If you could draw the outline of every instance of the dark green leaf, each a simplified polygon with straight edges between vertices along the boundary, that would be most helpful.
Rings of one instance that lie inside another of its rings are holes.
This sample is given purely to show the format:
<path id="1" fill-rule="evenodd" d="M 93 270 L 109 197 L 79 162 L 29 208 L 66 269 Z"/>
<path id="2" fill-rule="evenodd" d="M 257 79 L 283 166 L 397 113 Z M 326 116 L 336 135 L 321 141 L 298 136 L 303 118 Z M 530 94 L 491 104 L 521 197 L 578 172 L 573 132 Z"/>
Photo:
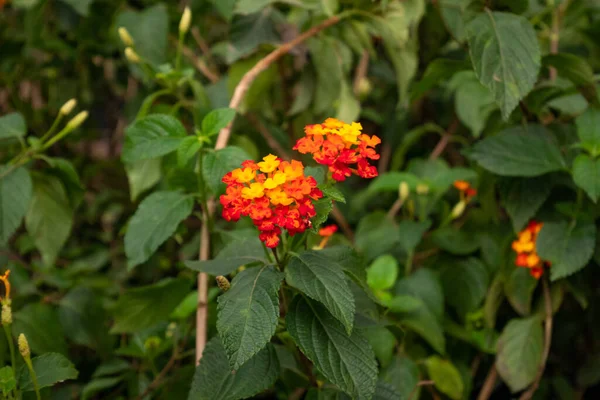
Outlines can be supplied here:
<path id="1" fill-rule="evenodd" d="M 343 73 L 340 59 L 336 50 L 334 38 L 324 37 L 320 40 L 312 39 L 308 40 L 308 46 L 314 62 L 317 75 L 317 81 L 315 94 L 313 102 L 314 112 L 318 114 L 332 110 L 332 105 L 339 99 L 342 89 Z"/>
<path id="2" fill-rule="evenodd" d="M 532 89 L 537 79 L 541 64 L 541 54 L 535 30 L 526 18 L 512 14 L 499 12 L 492 12 L 487 10 L 469 23 L 466 28 L 471 58 L 476 73 L 482 84 L 490 89 L 502 111 L 503 118 L 507 120 L 512 111 L 523 97 Z"/>
<path id="3" fill-rule="evenodd" d="M 217 329 L 226 351 L 232 368 L 236 370 L 261 350 L 269 341 L 275 332 L 279 313 L 279 290 L 283 276 L 271 266 L 263 266 L 244 270 L 233 279 L 230 289 L 218 298 L 218 310 Z"/>
<path id="4" fill-rule="evenodd" d="M 179 192 L 162 191 L 153 193 L 142 201 L 129 223 L 125 238 L 125 250 L 128 260 L 128 270 L 146 261 L 175 231 L 178 225 L 191 214 L 194 203 L 194 199 Z"/>
<path id="5" fill-rule="evenodd" d="M 333 186 L 329 186 L 331 187 L 320 187 L 320 188 L 324 195 L 335 201 L 343 203 L 347 203 L 345 197 L 341 191 L 335 187 Z"/>
<path id="6" fill-rule="evenodd" d="M 89 10 L 91 3 L 95 0 L 61 0 L 62 2 L 67 4 L 73 8 L 79 15 L 86 17 L 89 15 Z"/>
<path id="7" fill-rule="evenodd" d="M 201 363 L 196 368 L 188 400 L 237 400 L 251 397 L 272 386 L 280 372 L 280 366 L 274 346 L 269 344 L 235 371 L 231 370 L 224 347 L 218 337 L 214 337 L 207 344 L 204 350 Z"/>
<path id="8" fill-rule="evenodd" d="M 14 374 L 12 366 L 5 366 L 0 369 L 0 391 L 2 391 L 2 394 L 8 398 L 8 393 L 15 389 L 17 383 Z"/>
<path id="9" fill-rule="evenodd" d="M 549 54 L 542 59 L 543 65 L 555 68 L 559 76 L 563 77 L 571 81 L 582 93 L 587 100 L 593 102 L 598 102 L 597 93 L 593 69 L 584 59 L 573 54 L 565 53 Z"/>
<path id="10" fill-rule="evenodd" d="M 516 267 L 510 274 L 504 285 L 504 291 L 509 302 L 512 306 L 520 315 L 525 316 L 529 315 L 531 312 L 531 307 L 532 297 L 538 282 L 536 279 L 531 276 L 528 269 Z"/>
<path id="11" fill-rule="evenodd" d="M 527 128 L 519 127 L 509 128 L 493 136 L 487 138 L 475 144 L 470 156 L 483 167 L 498 175 L 531 177 L 541 175 L 550 172 L 565 169 L 566 165 L 558 147 L 550 133 L 540 125 L 527 125 Z"/>
<path id="12" fill-rule="evenodd" d="M 273 18 L 273 9 L 269 8 L 265 8 L 258 12 L 251 14 L 236 17 L 231 25 L 231 30 L 230 35 L 231 39 L 230 46 L 226 55 L 228 63 L 233 63 L 239 59 L 249 55 L 256 51 L 260 45 L 267 44 L 279 44 L 279 38 Z"/>
<path id="13" fill-rule="evenodd" d="M 322 224 L 326 222 L 330 214 L 333 209 L 333 201 L 328 198 L 323 198 L 314 202 L 315 209 L 317 214 L 311 219 L 312 224 L 312 228 L 315 232 L 320 228 Z"/>
<path id="14" fill-rule="evenodd" d="M 218 133 L 223 128 L 227 126 L 234 118 L 236 114 L 236 111 L 230 108 L 222 108 L 218 109 L 215 109 L 205 116 L 202 122 L 201 131 L 204 136 L 212 136 Z"/>
<path id="15" fill-rule="evenodd" d="M 15 313 L 12 328 L 13 335 L 16 337 L 22 333 L 26 336 L 32 353 L 39 354 L 50 352 L 55 352 L 63 354 L 67 354 L 67 346 L 64 335 L 63 329 L 60 324 L 58 316 L 55 309 L 48 304 L 36 303 L 30 303 Z"/>
<path id="16" fill-rule="evenodd" d="M 453 60 L 449 59 L 436 59 L 428 65 L 421 80 L 413 85 L 411 92 L 411 102 L 413 102 L 421 97 L 429 90 L 440 83 L 450 78 L 458 72 L 468 69 L 470 67 L 468 63 L 464 61 Z"/>
<path id="17" fill-rule="evenodd" d="M 164 4 L 159 3 L 140 12 L 129 10 L 121 12 L 117 17 L 114 24 L 116 28 L 125 27 L 132 37 L 135 43 L 135 50 L 138 54 L 152 63 L 156 64 L 160 64 L 166 61 L 167 49 L 168 44 L 167 39 L 169 23 L 169 14 L 167 8 Z M 117 36 L 115 31 L 115 38 Z"/>
<path id="18" fill-rule="evenodd" d="M 385 327 L 379 326 L 365 328 L 363 332 L 374 351 L 376 357 L 379 361 L 381 366 L 384 367 L 390 364 L 394 356 L 394 349 L 397 343 L 396 339 L 390 330 Z"/>
<path id="19" fill-rule="evenodd" d="M 400 244 L 407 253 L 413 252 L 418 244 L 419 244 L 423 236 L 431 226 L 431 220 L 419 221 L 403 220 L 399 225 Z"/>
<path id="20" fill-rule="evenodd" d="M 459 255 L 466 255 L 475 252 L 479 247 L 479 243 L 473 234 L 462 229 L 458 230 L 450 226 L 442 227 L 433 232 L 431 236 L 434 243 L 444 250 L 452 254 Z"/>
<path id="21" fill-rule="evenodd" d="M 229 146 L 228 147 L 205 154 L 202 163 L 202 171 L 203 177 L 207 185 L 213 193 L 218 194 L 224 191 L 225 186 L 222 182 L 223 176 L 234 169 L 241 167 L 241 163 L 252 158 L 244 151 L 240 147 Z"/>
<path id="22" fill-rule="evenodd" d="M 203 144 L 198 137 L 194 136 L 186 136 L 181 142 L 177 150 L 177 166 L 180 168 L 185 168 L 188 163 L 199 151 L 202 148 Z"/>
<path id="23" fill-rule="evenodd" d="M 564 221 L 550 222 L 545 223 L 537 238 L 536 246 L 539 256 L 543 259 L 551 262 L 550 272 L 552 281 L 568 276 L 582 269 L 590 260 L 594 251 L 596 240 L 596 227 L 592 221 L 577 221 L 577 223 L 571 223 Z"/>
<path id="24" fill-rule="evenodd" d="M 367 269 L 367 282 L 370 288 L 374 290 L 386 290 L 392 288 L 395 283 L 398 276 L 399 269 L 397 261 L 393 256 L 385 254 L 375 259 Z"/>
<path id="25" fill-rule="evenodd" d="M 543 335 L 541 321 L 537 316 L 525 319 L 512 319 L 504 329 L 497 343 L 497 355 L 495 364 L 499 374 L 509 387 L 513 393 L 524 389 L 534 381 L 542 357 L 543 345 Z"/>
<path id="26" fill-rule="evenodd" d="M 83 387 L 81 394 L 81 400 L 86 400 L 95 394 L 99 392 L 113 388 L 123 380 L 123 377 L 119 376 L 115 377 L 109 377 L 93 379 Z"/>
<path id="27" fill-rule="evenodd" d="M 64 186 L 72 208 L 76 208 L 81 203 L 85 190 L 80 180 L 77 170 L 71 161 L 63 158 L 55 158 L 45 157 L 44 160 L 47 161 L 51 169 L 48 171 L 60 179 Z"/>
<path id="28" fill-rule="evenodd" d="M 290 304 L 286 320 L 288 329 L 290 334 L 301 350 L 321 373 L 329 380 L 345 392 L 357 399 L 369 399 L 374 395 L 377 379 L 377 365 L 374 354 L 367 340 L 356 329 L 349 337 L 342 324 L 337 321 L 321 304 L 297 295 Z"/>
<path id="29" fill-rule="evenodd" d="M 326 307 L 331 314 L 343 324 L 349 335 L 352 331 L 354 320 L 355 304 L 353 295 L 344 272 L 344 267 L 325 255 L 321 254 L 321 251 L 306 251 L 292 258 L 285 270 L 287 283 L 304 293 L 311 298 L 320 302 Z"/>
<path id="30" fill-rule="evenodd" d="M 134 163 L 125 165 L 125 168 L 129 184 L 130 196 L 131 201 L 136 201 L 139 195 L 151 188 L 159 182 L 161 178 L 161 158 L 152 158 L 154 159 L 143 160 L 135 162 Z"/>
<path id="31" fill-rule="evenodd" d="M 456 75 L 450 83 L 451 86 L 455 80 L 459 80 L 457 86 L 455 93 L 455 107 L 457 115 L 460 121 L 470 129 L 473 137 L 479 137 L 485 127 L 486 122 L 491 113 L 496 109 L 496 104 L 490 90 L 479 82 L 472 71 L 466 71 Z"/>
<path id="32" fill-rule="evenodd" d="M 600 110 L 593 108 L 589 108 L 586 112 L 576 118 L 577 133 L 580 140 L 580 146 L 593 156 L 595 157 L 600 155 Z"/>
<path id="33" fill-rule="evenodd" d="M 488 287 L 489 281 L 489 277 L 487 269 L 483 263 L 476 258 L 471 257 L 454 264 L 443 268 L 440 276 L 444 291 L 444 295 L 450 305 L 455 308 L 458 314 L 463 317 L 475 310 L 479 307 L 485 297 Z"/>
<path id="34" fill-rule="evenodd" d="M 397 227 L 393 221 L 384 213 L 377 212 L 368 215 L 362 218 L 357 227 L 355 240 L 356 246 L 359 251 L 363 252 L 367 260 L 371 260 L 391 249 L 394 245 L 398 243 L 400 239 Z"/>
<path id="35" fill-rule="evenodd" d="M 40 356 L 32 358 L 33 368 L 36 374 L 39 389 L 47 387 L 66 380 L 77 379 L 78 373 L 73 364 L 65 357 L 61 354 L 55 353 L 47 353 Z M 34 391 L 34 386 L 29 371 L 25 365 L 22 365 L 19 374 L 19 386 L 24 391 Z"/>
<path id="36" fill-rule="evenodd" d="M 213 260 L 201 261 L 186 261 L 185 264 L 188 268 L 213 275 L 227 275 L 243 265 L 256 262 L 266 263 L 264 249 L 262 244 L 259 239 L 254 237 L 235 240 L 225 246 Z"/>
<path id="37" fill-rule="evenodd" d="M 434 382 L 435 387 L 452 399 L 458 400 L 462 399 L 464 389 L 464 385 L 460 373 L 452 363 L 437 356 L 430 356 L 425 362 L 429 376 Z"/>
<path id="38" fill-rule="evenodd" d="M 120 297 L 114 307 L 114 312 L 115 321 L 110 333 L 132 333 L 141 331 L 167 319 L 171 313 L 189 292 L 190 283 L 184 279 L 180 279 L 166 278 L 153 285 L 138 287 L 126 291 Z"/>
<path id="39" fill-rule="evenodd" d="M 382 370 L 380 376 L 383 381 L 394 386 L 401 395 L 400 399 L 405 400 L 410 400 L 411 396 L 414 396 L 415 400 L 419 398 L 419 386 L 417 386 L 419 379 L 419 368 L 416 363 L 409 358 L 403 355 L 396 355 L 391 364 Z"/>
<path id="40" fill-rule="evenodd" d="M 3 246 L 7 244 L 10 238 L 20 225 L 22 220 L 26 213 L 32 196 L 32 182 L 28 172 L 25 168 L 21 167 L 9 173 L 0 179 L 0 245 Z M 6 173 L 8 167 L 2 166 L 0 169 L 0 174 Z"/>
<path id="41" fill-rule="evenodd" d="M 500 185 L 500 193 L 503 205 L 511 218 L 514 231 L 519 232 L 535 214 L 548 197 L 553 186 L 553 180 L 546 176 L 532 178 L 517 178 L 511 179 Z"/>
<path id="42" fill-rule="evenodd" d="M 595 159 L 586 154 L 581 154 L 574 160 L 572 173 L 574 182 L 587 193 L 595 204 L 600 196 L 600 159 Z"/>
<path id="43" fill-rule="evenodd" d="M 125 163 L 132 163 L 141 160 L 145 160 L 162 156 L 177 150 L 183 139 L 187 134 L 185 129 L 181 123 L 175 118 L 171 116 L 162 114 L 153 114 L 137 120 L 125 130 L 125 140 L 122 152 L 122 158 Z"/>
<path id="44" fill-rule="evenodd" d="M 24 137 L 27 131 L 26 123 L 23 117 L 20 113 L 10 113 L 0 117 L 0 139 L 15 138 L 19 138 Z"/>

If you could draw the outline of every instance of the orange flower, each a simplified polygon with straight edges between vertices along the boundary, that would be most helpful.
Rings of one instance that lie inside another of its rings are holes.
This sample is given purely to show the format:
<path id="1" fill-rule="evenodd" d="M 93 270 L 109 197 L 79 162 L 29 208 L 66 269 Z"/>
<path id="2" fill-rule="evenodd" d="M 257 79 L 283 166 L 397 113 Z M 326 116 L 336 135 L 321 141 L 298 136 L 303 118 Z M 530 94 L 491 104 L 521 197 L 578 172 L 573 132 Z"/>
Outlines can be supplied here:
<path id="1" fill-rule="evenodd" d="M 333 235 L 334 233 L 338 231 L 338 227 L 335 225 L 326 225 L 328 226 L 323 226 L 323 227 L 319 229 L 318 234 L 323 237 L 329 237 Z"/>
<path id="2" fill-rule="evenodd" d="M 536 244 L 537 236 L 543 225 L 541 222 L 531 221 L 525 229 L 518 233 L 518 239 L 512 242 L 512 248 L 517 254 L 515 265 L 519 267 L 529 268 L 530 274 L 535 278 L 538 279 L 543 275 L 544 267 L 550 267 L 550 263 L 541 259 L 536 251 Z"/>
<path id="3" fill-rule="evenodd" d="M 223 207 L 223 217 L 229 221 L 237 221 L 243 216 L 249 216 L 260 231 L 259 238 L 268 248 L 274 248 L 278 246 L 282 229 L 286 229 L 290 235 L 304 232 L 310 225 L 310 219 L 317 214 L 312 201 L 323 197 L 322 192 L 317 188 L 317 184 L 313 177 L 305 177 L 302 163 L 294 160 L 290 162 L 284 161 L 275 156 L 270 154 L 259 163 L 249 160 L 242 163 L 242 167 L 227 173 L 222 180 L 227 186 L 225 194 L 220 196 L 220 202 Z"/>
<path id="4" fill-rule="evenodd" d="M 380 157 L 374 149 L 381 141 L 377 136 L 370 136 L 362 133 L 362 127 L 360 123 L 347 124 L 334 118 L 328 118 L 321 124 L 308 125 L 304 128 L 306 136 L 298 140 L 293 148 L 303 154 L 311 153 L 317 163 L 328 166 L 333 178 L 337 181 L 342 181 L 353 174 L 366 178 L 372 178 L 378 175 L 376 167 L 369 164 L 369 160 L 376 160 Z"/>
<path id="5" fill-rule="evenodd" d="M 471 187 L 471 185 L 469 182 L 462 180 L 456 180 L 453 184 L 454 187 L 459 190 L 461 195 L 461 199 L 463 199 L 467 201 L 468 202 L 473 197 L 477 195 L 477 190 Z"/>

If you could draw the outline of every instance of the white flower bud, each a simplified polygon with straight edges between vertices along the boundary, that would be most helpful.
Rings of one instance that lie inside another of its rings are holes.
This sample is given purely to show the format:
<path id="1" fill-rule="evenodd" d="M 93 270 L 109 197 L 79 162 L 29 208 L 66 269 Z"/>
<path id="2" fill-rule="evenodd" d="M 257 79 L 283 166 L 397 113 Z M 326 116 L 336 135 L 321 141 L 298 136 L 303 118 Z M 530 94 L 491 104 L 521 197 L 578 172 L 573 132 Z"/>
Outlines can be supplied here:
<path id="1" fill-rule="evenodd" d="M 67 115 L 71 113 L 77 104 L 77 100 L 73 98 L 64 103 L 62 107 L 60 108 L 59 113 L 66 116 Z"/>
<path id="2" fill-rule="evenodd" d="M 192 16 L 191 11 L 189 7 L 186 7 L 182 15 L 179 26 L 179 31 L 181 34 L 186 33 L 189 29 L 191 21 Z"/>
<path id="3" fill-rule="evenodd" d="M 454 207 L 451 212 L 451 217 L 453 220 L 458 218 L 464 213 L 466 206 L 466 202 L 462 200 L 461 199 Z"/>
<path id="4" fill-rule="evenodd" d="M 132 63 L 136 64 L 140 62 L 141 60 L 139 56 L 131 47 L 127 47 L 124 52 L 127 59 L 129 61 Z"/>
<path id="5" fill-rule="evenodd" d="M 86 120 L 88 116 L 88 112 L 87 111 L 83 111 L 79 113 L 68 122 L 66 126 L 69 130 L 73 130 L 77 128 Z"/>
<path id="6" fill-rule="evenodd" d="M 134 41 L 133 39 L 125 27 L 119 27 L 118 32 L 119 35 L 121 40 L 125 46 L 130 47 L 134 46 Z"/>

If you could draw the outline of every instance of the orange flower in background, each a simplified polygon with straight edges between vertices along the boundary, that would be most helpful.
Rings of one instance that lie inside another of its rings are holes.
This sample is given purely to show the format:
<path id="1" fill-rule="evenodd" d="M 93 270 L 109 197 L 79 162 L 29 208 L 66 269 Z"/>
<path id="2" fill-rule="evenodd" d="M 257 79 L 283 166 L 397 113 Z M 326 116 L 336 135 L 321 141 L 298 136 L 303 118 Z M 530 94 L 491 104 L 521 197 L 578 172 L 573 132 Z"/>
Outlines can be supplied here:
<path id="1" fill-rule="evenodd" d="M 338 231 L 338 227 L 335 225 L 327 225 L 319 229 L 318 234 L 318 235 L 322 237 L 321 241 L 317 247 L 317 249 L 321 249 L 324 248 L 327 243 L 332 235 Z"/>
<path id="2" fill-rule="evenodd" d="M 306 136 L 298 140 L 293 148 L 303 154 L 311 153 L 315 161 L 320 164 L 327 165 L 335 181 L 343 181 L 353 174 L 366 178 L 372 178 L 378 175 L 376 167 L 369 164 L 369 160 L 376 160 L 381 157 L 373 148 L 382 142 L 376 135 L 371 136 L 362 133 L 362 127 L 360 123 L 347 124 L 334 118 L 328 118 L 321 124 L 308 125 L 304 128 Z"/>
<path id="3" fill-rule="evenodd" d="M 512 242 L 512 248 L 517 254 L 515 264 L 519 267 L 529 268 L 531 274 L 534 278 L 538 279 L 542 276 L 545 266 L 549 267 L 551 263 L 541 260 L 536 251 L 536 244 L 537 236 L 543 225 L 541 222 L 531 221 L 525 229 L 518 233 L 518 239 Z"/>
<path id="4" fill-rule="evenodd" d="M 477 190 L 473 188 L 469 182 L 462 180 L 458 180 L 454 181 L 453 186 L 460 191 L 461 195 L 461 199 L 463 199 L 467 201 L 468 202 L 473 197 L 477 195 Z"/>
<path id="5" fill-rule="evenodd" d="M 227 186 L 225 194 L 220 196 L 220 202 L 223 207 L 223 217 L 229 221 L 237 221 L 243 216 L 249 216 L 260 231 L 259 238 L 268 248 L 275 248 L 279 243 L 282 229 L 286 229 L 290 235 L 304 232 L 310 225 L 310 218 L 315 216 L 316 212 L 313 201 L 323 197 L 314 178 L 304 176 L 304 167 L 301 162 L 294 160 L 290 162 L 284 161 L 269 153 L 259 164 L 249 160 L 242 163 L 242 167 L 227 173 L 222 180 Z"/>

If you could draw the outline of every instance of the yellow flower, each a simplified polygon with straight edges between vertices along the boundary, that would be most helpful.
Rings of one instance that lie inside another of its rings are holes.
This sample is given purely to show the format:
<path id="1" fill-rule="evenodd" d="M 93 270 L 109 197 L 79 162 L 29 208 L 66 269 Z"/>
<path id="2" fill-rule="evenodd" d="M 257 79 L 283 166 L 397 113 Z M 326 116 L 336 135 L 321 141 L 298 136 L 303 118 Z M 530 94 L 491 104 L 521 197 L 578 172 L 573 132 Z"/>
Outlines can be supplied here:
<path id="1" fill-rule="evenodd" d="M 264 194 L 264 188 L 262 184 L 257 182 L 255 182 L 250 184 L 250 187 L 246 187 L 242 189 L 242 198 L 247 199 L 252 199 L 262 197 Z"/>
<path id="2" fill-rule="evenodd" d="M 293 180 L 303 176 L 304 174 L 304 168 L 301 162 L 292 159 L 291 163 L 284 168 L 284 172 L 286 176 L 287 180 Z"/>
<path id="3" fill-rule="evenodd" d="M 245 183 L 249 182 L 253 180 L 255 176 L 255 171 L 250 168 L 245 168 L 243 169 L 239 168 L 232 171 L 232 177 L 241 183 Z"/>
<path id="4" fill-rule="evenodd" d="M 276 172 L 273 176 L 272 178 L 267 178 L 265 182 L 264 183 L 264 187 L 267 189 L 273 189 L 282 184 L 286 182 L 286 174 L 282 172 Z"/>
<path id="5" fill-rule="evenodd" d="M 263 158 L 263 161 L 258 163 L 258 167 L 259 166 L 261 171 L 265 173 L 269 173 L 274 171 L 279 166 L 280 162 L 277 157 L 277 156 L 270 154 Z"/>
<path id="6" fill-rule="evenodd" d="M 279 188 L 271 190 L 267 193 L 267 194 L 272 204 L 277 205 L 282 205 L 286 206 L 291 204 L 293 201 L 293 199 L 287 196 L 288 195 Z"/>
<path id="7" fill-rule="evenodd" d="M 353 122 L 352 124 L 345 124 L 338 130 L 337 134 L 342 137 L 344 141 L 348 143 L 355 144 L 358 142 L 358 138 L 361 134 L 362 127 L 360 123 Z"/>

